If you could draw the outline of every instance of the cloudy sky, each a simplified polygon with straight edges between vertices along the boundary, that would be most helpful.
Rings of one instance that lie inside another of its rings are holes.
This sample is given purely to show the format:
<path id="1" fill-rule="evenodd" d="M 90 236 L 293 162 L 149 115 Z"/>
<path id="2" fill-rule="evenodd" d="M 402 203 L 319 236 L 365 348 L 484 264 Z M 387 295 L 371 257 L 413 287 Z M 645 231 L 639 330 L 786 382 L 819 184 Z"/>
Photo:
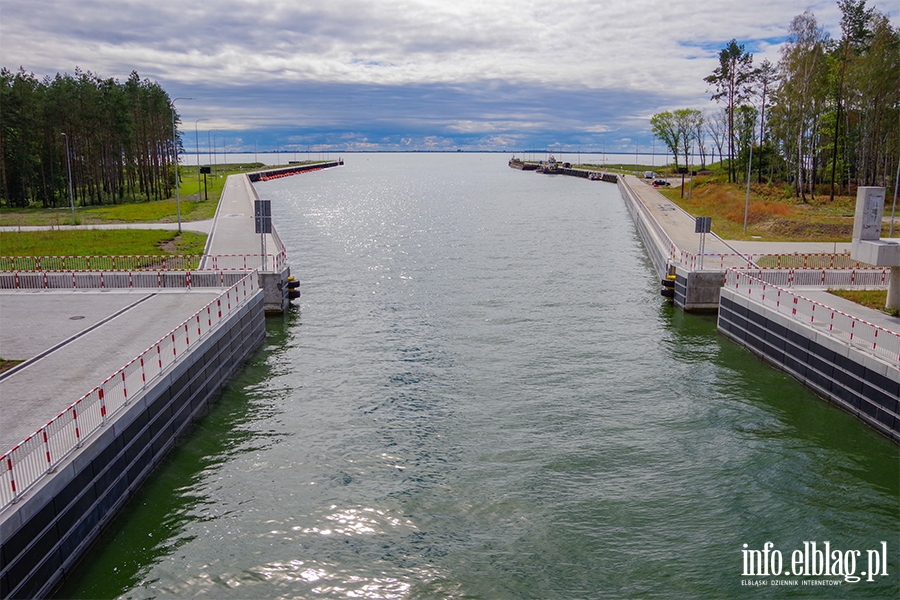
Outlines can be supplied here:
<path id="1" fill-rule="evenodd" d="M 40 77 L 80 69 L 123 80 L 135 69 L 141 77 L 158 81 L 171 97 L 191 97 L 176 103 L 185 130 L 211 131 L 231 149 L 354 150 L 473 150 L 650 151 L 649 117 L 656 112 L 684 107 L 713 108 L 704 79 L 716 67 L 718 51 L 733 37 L 755 55 L 755 64 L 767 57 L 775 63 L 792 18 L 809 9 L 834 37 L 839 36 L 840 13 L 835 0 L 705 0 L 559 0 L 214 0 L 0 0 L 0 65 L 15 71 L 20 66 Z M 868 1 L 897 24 L 897 0 Z M 192 150 L 194 135 L 185 136 L 186 149 Z"/>

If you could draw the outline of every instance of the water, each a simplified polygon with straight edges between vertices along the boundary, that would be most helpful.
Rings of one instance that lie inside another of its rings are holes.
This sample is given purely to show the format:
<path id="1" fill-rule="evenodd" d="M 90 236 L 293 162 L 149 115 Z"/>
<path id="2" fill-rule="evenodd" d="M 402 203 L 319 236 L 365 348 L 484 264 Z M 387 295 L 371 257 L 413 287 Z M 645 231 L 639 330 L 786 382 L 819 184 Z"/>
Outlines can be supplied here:
<path id="1" fill-rule="evenodd" d="M 615 185 L 511 170 L 502 155 L 354 155 L 345 167 L 261 184 L 259 195 L 273 200 L 273 212 L 304 294 L 298 310 L 268 322 L 266 343 L 186 442 L 178 447 L 87 559 L 59 597 L 376 598 L 725 598 L 760 594 L 743 575 L 742 551 L 772 542 L 790 569 L 791 553 L 810 541 L 862 552 L 857 571 L 865 570 L 866 551 L 888 542 L 889 576 L 834 587 L 769 587 L 764 596 L 897 598 L 900 477 L 897 447 L 715 333 L 715 319 L 684 314 L 667 305 Z"/>

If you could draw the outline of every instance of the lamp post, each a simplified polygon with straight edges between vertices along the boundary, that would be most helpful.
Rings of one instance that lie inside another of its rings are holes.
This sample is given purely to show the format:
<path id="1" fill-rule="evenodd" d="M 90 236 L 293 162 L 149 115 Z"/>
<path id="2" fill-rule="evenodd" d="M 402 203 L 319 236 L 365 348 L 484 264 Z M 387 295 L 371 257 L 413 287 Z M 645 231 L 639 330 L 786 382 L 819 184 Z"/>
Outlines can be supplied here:
<path id="1" fill-rule="evenodd" d="M 177 139 L 175 125 L 175 102 L 178 100 L 193 100 L 193 98 L 187 97 L 180 97 L 172 100 L 172 122 L 173 144 L 174 165 L 175 173 L 176 201 L 177 211 L 178 231 L 180 234 L 182 230 L 181 225 L 180 198 L 178 164 Z"/>
<path id="2" fill-rule="evenodd" d="M 210 119 L 202 118 L 199 119 L 195 120 L 195 149 L 197 162 L 198 178 L 198 199 L 202 198 L 201 197 L 201 189 L 200 166 L 199 148 L 198 135 L 198 128 L 197 128 L 199 121 L 207 121 Z"/>
<path id="3" fill-rule="evenodd" d="M 64 132 L 60 134 L 65 138 L 66 154 L 67 175 L 68 191 L 69 198 L 72 215 L 72 224 L 75 225 L 76 221 L 74 207 L 74 203 L 72 183 L 70 161 L 70 157 L 69 144 L 67 135 Z"/>
<path id="4" fill-rule="evenodd" d="M 748 169 L 747 184 L 744 215 L 743 228 L 743 233 L 746 234 L 748 225 L 750 190 L 752 171 L 753 147 L 753 134 L 751 129 L 750 149 L 749 154 Z"/>
<path id="5" fill-rule="evenodd" d="M 212 174 L 215 179 L 216 165 L 216 155 L 214 146 L 211 145 L 211 131 L 217 131 L 213 129 L 207 131 L 208 140 L 207 141 L 207 152 L 211 148 L 213 149 L 212 156 L 213 172 Z M 212 140 L 214 143 L 214 136 Z"/>

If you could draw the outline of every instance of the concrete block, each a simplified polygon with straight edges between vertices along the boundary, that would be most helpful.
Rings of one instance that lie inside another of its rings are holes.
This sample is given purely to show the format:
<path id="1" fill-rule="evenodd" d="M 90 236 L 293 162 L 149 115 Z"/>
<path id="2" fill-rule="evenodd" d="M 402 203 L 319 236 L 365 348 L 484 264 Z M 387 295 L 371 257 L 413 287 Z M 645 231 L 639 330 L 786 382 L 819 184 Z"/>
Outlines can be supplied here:
<path id="1" fill-rule="evenodd" d="M 853 240 L 851 247 L 851 255 L 854 260 L 881 267 L 895 267 L 900 266 L 900 243 L 887 240 Z"/>
<path id="2" fill-rule="evenodd" d="M 885 191 L 885 187 L 859 186 L 857 192 L 857 198 L 855 210 L 854 225 L 852 238 L 854 242 L 858 240 L 879 240 L 881 233 Z M 853 259 L 858 260 L 855 255 L 851 252 Z"/>

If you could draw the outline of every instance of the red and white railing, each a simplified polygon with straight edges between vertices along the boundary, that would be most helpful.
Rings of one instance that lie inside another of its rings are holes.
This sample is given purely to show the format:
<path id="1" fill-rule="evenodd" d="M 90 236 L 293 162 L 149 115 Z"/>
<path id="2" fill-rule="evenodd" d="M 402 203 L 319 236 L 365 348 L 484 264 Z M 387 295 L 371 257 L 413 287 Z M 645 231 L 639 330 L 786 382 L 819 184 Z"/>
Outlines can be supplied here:
<path id="1" fill-rule="evenodd" d="M 127 271 L 134 272 L 209 271 L 232 270 L 241 271 L 260 270 L 265 264 L 267 270 L 279 271 L 287 264 L 286 250 L 279 236 L 272 230 L 277 249 L 274 253 L 260 254 L 205 255 L 134 255 L 112 256 L 0 256 L 0 272 L 53 271 Z"/>
<path id="2" fill-rule="evenodd" d="M 759 278 L 753 274 L 736 269 L 726 271 L 724 287 L 793 319 L 816 327 L 817 331 L 822 331 L 835 338 L 849 343 L 856 348 L 870 353 L 896 365 L 900 365 L 900 334 L 846 313 Z"/>
<path id="3" fill-rule="evenodd" d="M 17 501 L 21 495 L 54 468 L 90 436 L 105 425 L 111 417 L 128 404 L 164 371 L 179 360 L 233 313 L 247 303 L 259 290 L 257 273 L 244 274 L 241 279 L 95 388 L 77 400 L 44 426 L 0 457 L 0 510 Z"/>
<path id="4" fill-rule="evenodd" d="M 181 289 L 226 287 L 234 284 L 245 276 L 246 272 L 239 271 L 167 272 L 159 271 L 155 272 L 141 271 L 136 272 L 104 271 L 36 272 L 16 272 L 0 272 L 0 289 L 18 290 L 23 289 L 33 290 L 40 289 L 74 290 L 81 289 L 131 289 L 136 288 Z"/>
<path id="5" fill-rule="evenodd" d="M 878 288 L 887 287 L 890 276 L 890 267 L 873 267 L 860 269 L 740 269 L 744 273 L 770 284 L 788 288 L 795 287 L 837 287 L 848 288 L 852 287 L 871 288 Z"/>

